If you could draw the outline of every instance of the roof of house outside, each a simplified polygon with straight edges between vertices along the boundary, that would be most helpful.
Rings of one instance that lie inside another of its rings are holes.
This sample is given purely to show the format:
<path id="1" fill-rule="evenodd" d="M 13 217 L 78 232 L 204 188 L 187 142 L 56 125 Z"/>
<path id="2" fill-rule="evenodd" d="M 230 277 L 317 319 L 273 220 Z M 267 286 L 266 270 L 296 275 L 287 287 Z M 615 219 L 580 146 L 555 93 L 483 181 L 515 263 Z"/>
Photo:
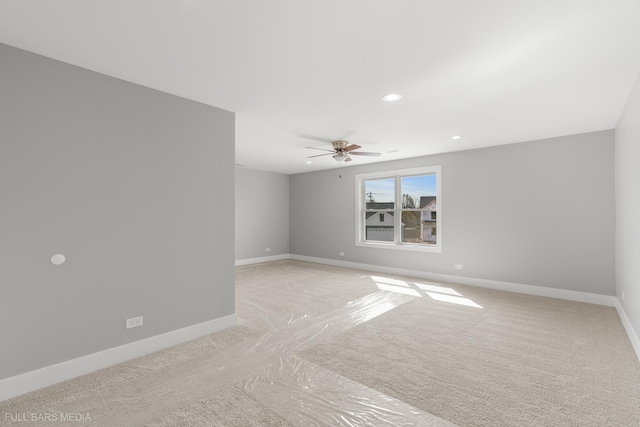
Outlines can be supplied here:
<path id="1" fill-rule="evenodd" d="M 375 215 L 380 214 L 385 214 L 390 216 L 393 217 L 394 215 L 393 211 L 386 211 L 380 210 L 382 211 L 370 212 L 366 212 L 365 217 L 365 219 L 368 219 Z"/>
<path id="2" fill-rule="evenodd" d="M 367 202 L 366 205 L 366 209 L 377 209 L 381 210 L 385 209 L 389 209 L 393 210 L 394 208 L 394 202 Z"/>
<path id="3" fill-rule="evenodd" d="M 419 208 L 421 209 L 425 207 L 431 202 L 435 200 L 436 200 L 436 196 L 422 196 L 420 197 L 420 201 Z"/>

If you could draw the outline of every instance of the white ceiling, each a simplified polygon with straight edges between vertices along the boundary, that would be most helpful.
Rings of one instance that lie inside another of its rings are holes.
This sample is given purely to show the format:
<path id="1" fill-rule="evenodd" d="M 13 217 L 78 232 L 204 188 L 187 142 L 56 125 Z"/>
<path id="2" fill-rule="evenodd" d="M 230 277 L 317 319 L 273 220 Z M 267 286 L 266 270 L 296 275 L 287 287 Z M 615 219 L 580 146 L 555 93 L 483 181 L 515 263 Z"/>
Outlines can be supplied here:
<path id="1" fill-rule="evenodd" d="M 0 5 L 0 42 L 116 77 L 235 112 L 236 116 L 236 162 L 250 168 L 291 174 L 339 166 L 330 156 L 313 159 L 313 164 L 305 164 L 306 156 L 321 153 L 304 147 L 324 145 L 307 137 L 338 139 L 344 137 L 363 146 L 363 150 L 384 152 L 381 158 L 354 157 L 353 165 L 614 128 L 640 70 L 640 0 L 444 0 L 266 0 L 1 0 Z M 381 96 L 396 91 L 405 97 L 397 103 L 383 103 Z M 465 137 L 457 142 L 450 139 L 457 133 Z"/>

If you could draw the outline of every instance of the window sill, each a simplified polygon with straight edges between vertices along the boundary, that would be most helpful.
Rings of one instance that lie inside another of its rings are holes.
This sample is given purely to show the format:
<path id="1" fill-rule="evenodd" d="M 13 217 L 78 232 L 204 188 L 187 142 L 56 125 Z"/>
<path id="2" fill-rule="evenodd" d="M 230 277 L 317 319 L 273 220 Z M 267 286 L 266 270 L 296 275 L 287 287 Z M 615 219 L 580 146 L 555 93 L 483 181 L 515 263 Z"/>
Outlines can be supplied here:
<path id="1" fill-rule="evenodd" d="M 363 247 L 379 249 L 385 249 L 398 250 L 418 252 L 435 253 L 442 253 L 441 245 L 419 245 L 407 243 L 396 244 L 396 243 L 375 242 L 369 241 L 365 242 L 359 241 L 355 243 L 357 247 Z"/>

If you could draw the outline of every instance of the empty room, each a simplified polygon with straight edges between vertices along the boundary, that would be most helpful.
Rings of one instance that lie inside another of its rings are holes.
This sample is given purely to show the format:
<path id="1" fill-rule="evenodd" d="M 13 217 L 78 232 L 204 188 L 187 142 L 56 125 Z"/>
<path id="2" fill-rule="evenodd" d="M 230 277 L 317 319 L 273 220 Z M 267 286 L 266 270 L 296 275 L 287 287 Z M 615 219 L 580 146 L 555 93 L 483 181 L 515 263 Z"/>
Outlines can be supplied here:
<path id="1" fill-rule="evenodd" d="M 463 427 L 640 426 L 640 3 L 634 0 L 450 1 L 303 1 L 137 0 L 0 1 L 0 426 L 410 426 Z"/>

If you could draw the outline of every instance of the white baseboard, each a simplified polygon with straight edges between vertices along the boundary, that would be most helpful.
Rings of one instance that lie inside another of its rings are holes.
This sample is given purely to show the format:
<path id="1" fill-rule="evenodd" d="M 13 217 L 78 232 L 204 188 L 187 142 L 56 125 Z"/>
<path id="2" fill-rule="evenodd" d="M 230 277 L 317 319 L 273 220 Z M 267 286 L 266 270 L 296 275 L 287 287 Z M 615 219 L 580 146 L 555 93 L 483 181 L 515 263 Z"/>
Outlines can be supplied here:
<path id="1" fill-rule="evenodd" d="M 627 334 L 634 349 L 637 357 L 640 362 L 640 336 L 634 329 L 622 305 L 618 299 L 616 299 L 616 308 L 619 316 Z"/>
<path id="2" fill-rule="evenodd" d="M 60 382 L 160 350 L 216 332 L 237 325 L 237 317 L 235 313 L 227 316 L 205 322 L 102 351 L 15 376 L 0 381 L 0 401 L 4 400 Z"/>
<path id="3" fill-rule="evenodd" d="M 454 283 L 518 293 L 562 299 L 574 301 L 610 306 L 616 306 L 617 298 L 612 296 L 567 290 L 499 281 L 442 274 L 375 265 L 296 255 L 291 255 L 291 259 L 329 265 L 372 271 L 383 273 L 415 277 L 430 280 Z"/>
<path id="4" fill-rule="evenodd" d="M 235 266 L 240 266 L 254 264 L 283 260 L 291 259 L 291 254 L 281 254 L 279 255 L 275 255 L 271 256 L 254 258 L 238 260 L 235 261 Z"/>

